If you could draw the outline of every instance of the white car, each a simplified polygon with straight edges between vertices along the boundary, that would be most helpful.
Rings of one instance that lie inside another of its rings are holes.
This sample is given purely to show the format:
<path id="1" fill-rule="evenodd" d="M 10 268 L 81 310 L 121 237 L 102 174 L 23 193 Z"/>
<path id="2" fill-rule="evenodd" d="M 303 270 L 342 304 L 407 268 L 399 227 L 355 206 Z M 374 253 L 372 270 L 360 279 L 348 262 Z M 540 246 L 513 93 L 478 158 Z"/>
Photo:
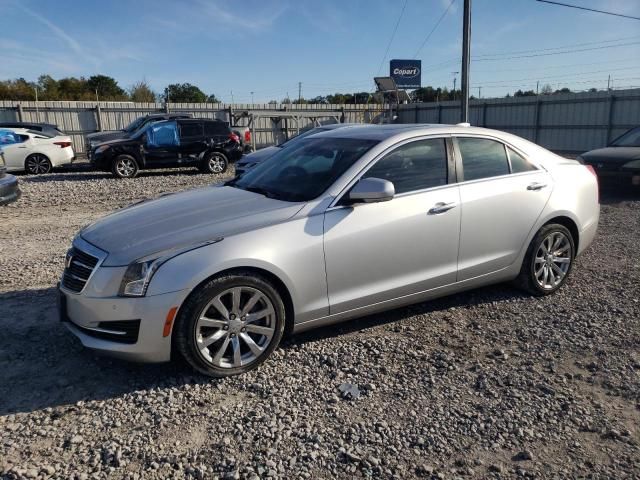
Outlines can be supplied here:
<path id="1" fill-rule="evenodd" d="M 71 163 L 75 156 L 70 137 L 65 135 L 51 136 L 44 133 L 24 128 L 1 128 L 0 133 L 0 144 L 3 150 L 7 171 L 25 171 L 31 174 L 40 174 L 49 173 L 55 167 Z"/>

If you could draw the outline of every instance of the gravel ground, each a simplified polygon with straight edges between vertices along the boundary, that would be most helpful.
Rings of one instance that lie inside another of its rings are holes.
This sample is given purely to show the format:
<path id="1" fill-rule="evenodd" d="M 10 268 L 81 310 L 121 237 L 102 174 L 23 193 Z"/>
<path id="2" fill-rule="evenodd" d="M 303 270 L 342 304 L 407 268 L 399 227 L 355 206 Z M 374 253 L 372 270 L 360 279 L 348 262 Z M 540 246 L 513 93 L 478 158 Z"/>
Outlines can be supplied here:
<path id="1" fill-rule="evenodd" d="M 604 193 L 600 231 L 594 245 L 579 259 L 566 286 L 553 297 L 534 299 L 506 285 L 485 288 L 288 338 L 263 367 L 239 378 L 210 381 L 180 364 L 139 365 L 98 357 L 86 350 L 56 320 L 54 285 L 62 269 L 64 253 L 77 229 L 102 215 L 142 198 L 208 184 L 213 178 L 187 170 L 146 173 L 134 180 L 120 182 L 105 175 L 86 172 L 59 173 L 42 177 L 19 176 L 24 195 L 19 202 L 0 211 L 0 322 L 4 338 L 0 345 L 0 475 L 6 478 L 360 478 L 515 478 L 640 478 L 640 193 Z"/>

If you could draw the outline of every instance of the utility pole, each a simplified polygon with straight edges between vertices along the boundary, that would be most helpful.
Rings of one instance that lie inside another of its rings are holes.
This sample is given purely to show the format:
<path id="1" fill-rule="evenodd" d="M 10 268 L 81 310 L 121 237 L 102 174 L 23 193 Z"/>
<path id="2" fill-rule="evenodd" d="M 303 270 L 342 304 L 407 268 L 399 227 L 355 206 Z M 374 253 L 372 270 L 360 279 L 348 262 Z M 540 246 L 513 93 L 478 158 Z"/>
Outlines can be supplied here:
<path id="1" fill-rule="evenodd" d="M 298 82 L 298 91 L 299 89 L 298 102 L 300 105 L 301 101 L 302 82 Z"/>
<path id="2" fill-rule="evenodd" d="M 469 116 L 469 103 L 470 71 L 470 48 L 471 26 L 471 0 L 464 0 L 463 19 L 463 41 L 462 64 L 462 88 L 461 111 L 461 122 L 468 122 Z"/>
<path id="3" fill-rule="evenodd" d="M 480 100 L 481 96 L 481 88 L 483 87 L 479 86 L 478 87 L 478 97 Z"/>
<path id="4" fill-rule="evenodd" d="M 250 92 L 251 96 L 251 102 L 253 106 L 254 103 L 254 91 L 252 91 Z"/>
<path id="5" fill-rule="evenodd" d="M 234 99 L 233 92 L 232 90 L 230 91 L 231 97 L 232 102 L 230 103 L 234 104 Z"/>
<path id="6" fill-rule="evenodd" d="M 540 95 L 539 94 L 539 81 L 537 81 L 536 86 L 536 96 Z"/>
<path id="7" fill-rule="evenodd" d="M 457 74 L 459 74 L 459 72 L 452 72 L 452 73 L 454 76 L 453 82 L 452 99 L 455 99 L 455 93 L 457 82 Z"/>
<path id="8" fill-rule="evenodd" d="M 607 90 L 610 90 L 611 80 L 611 75 L 608 75 L 607 88 Z"/>

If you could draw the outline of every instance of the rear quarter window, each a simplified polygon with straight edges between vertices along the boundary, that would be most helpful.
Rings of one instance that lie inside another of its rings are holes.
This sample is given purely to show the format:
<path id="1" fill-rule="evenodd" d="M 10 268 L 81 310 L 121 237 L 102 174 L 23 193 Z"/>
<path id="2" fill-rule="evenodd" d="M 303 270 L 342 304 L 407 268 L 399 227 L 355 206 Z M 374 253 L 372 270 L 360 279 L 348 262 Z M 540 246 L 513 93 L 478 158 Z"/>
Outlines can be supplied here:
<path id="1" fill-rule="evenodd" d="M 204 132 L 205 136 L 226 136 L 230 133 L 230 129 L 225 123 L 221 122 L 205 122 L 204 127 Z"/>

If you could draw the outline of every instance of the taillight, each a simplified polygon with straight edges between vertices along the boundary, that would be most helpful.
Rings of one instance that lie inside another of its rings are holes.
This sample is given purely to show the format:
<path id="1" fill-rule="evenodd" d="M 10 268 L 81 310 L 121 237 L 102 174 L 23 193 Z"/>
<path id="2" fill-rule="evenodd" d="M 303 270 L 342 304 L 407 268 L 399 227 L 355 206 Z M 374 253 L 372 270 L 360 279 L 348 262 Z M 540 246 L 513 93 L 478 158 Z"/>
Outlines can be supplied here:
<path id="1" fill-rule="evenodd" d="M 245 143 L 251 143 L 251 132 L 250 130 L 246 130 L 244 133 L 244 139 Z"/>
<path id="2" fill-rule="evenodd" d="M 72 143 L 71 142 L 63 141 L 59 141 L 57 142 L 53 142 L 54 145 L 57 145 L 61 147 L 62 148 L 71 147 Z"/>
<path id="3" fill-rule="evenodd" d="M 238 135 L 233 132 L 232 131 L 229 135 L 229 139 L 237 143 L 240 143 L 240 139 Z"/>

